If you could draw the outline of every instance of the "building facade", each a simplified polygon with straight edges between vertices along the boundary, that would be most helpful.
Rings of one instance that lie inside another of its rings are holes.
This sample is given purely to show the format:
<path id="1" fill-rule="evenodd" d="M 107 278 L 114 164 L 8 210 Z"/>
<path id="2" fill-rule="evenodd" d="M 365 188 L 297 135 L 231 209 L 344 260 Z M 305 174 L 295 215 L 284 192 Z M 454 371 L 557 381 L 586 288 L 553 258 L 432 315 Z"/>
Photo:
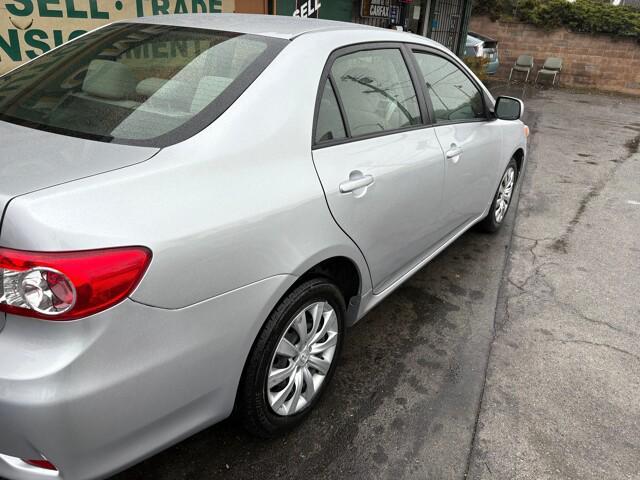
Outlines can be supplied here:
<path id="1" fill-rule="evenodd" d="M 111 2 L 95 0 L 0 0 L 0 74 L 10 70 L 18 65 L 90 30 L 110 22 L 151 15 L 227 12 L 271 14 L 329 19 L 372 25 L 387 28 L 402 28 L 438 41 L 460 55 L 464 48 L 471 7 L 471 0 L 118 0 Z"/>
<path id="2" fill-rule="evenodd" d="M 282 15 L 292 15 L 353 22 L 387 28 L 401 27 L 405 30 L 434 39 L 460 55 L 464 49 L 471 9 L 472 0 L 270 0 L 274 2 L 267 6 L 266 12 Z"/>

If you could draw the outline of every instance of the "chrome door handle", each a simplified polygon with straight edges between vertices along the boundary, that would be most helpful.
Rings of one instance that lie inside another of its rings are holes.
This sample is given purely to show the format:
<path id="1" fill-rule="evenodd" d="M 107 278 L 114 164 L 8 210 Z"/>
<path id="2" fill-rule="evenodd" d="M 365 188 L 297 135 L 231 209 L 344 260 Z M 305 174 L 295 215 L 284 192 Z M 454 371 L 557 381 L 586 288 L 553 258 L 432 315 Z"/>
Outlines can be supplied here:
<path id="1" fill-rule="evenodd" d="M 371 185 L 374 181 L 374 177 L 371 175 L 365 175 L 360 177 L 351 179 L 340 184 L 339 189 L 341 193 L 349 193 L 359 189 L 361 189 Z"/>

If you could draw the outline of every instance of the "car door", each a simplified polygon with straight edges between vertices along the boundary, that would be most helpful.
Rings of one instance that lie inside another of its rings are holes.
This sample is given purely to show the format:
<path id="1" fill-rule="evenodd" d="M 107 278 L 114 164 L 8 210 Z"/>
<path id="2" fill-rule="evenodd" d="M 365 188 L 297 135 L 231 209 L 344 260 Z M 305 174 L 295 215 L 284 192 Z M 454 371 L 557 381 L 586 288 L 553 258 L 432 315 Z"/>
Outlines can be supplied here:
<path id="1" fill-rule="evenodd" d="M 416 78 L 409 50 L 399 44 L 361 45 L 340 50 L 331 56 L 321 80 L 316 114 L 313 159 L 332 214 L 339 225 L 354 241 L 364 254 L 369 267 L 375 292 L 381 291 L 427 250 L 439 240 L 439 222 L 444 176 L 444 155 L 433 129 L 428 127 L 427 114 L 421 89 L 415 87 Z"/>
<path id="2" fill-rule="evenodd" d="M 413 52 L 419 74 L 422 78 L 426 99 L 430 107 L 435 124 L 435 132 L 445 153 L 445 182 L 442 213 L 444 223 L 451 233 L 478 218 L 485 211 L 493 197 L 502 144 L 501 133 L 498 125 L 490 119 L 486 108 L 484 95 L 473 79 L 459 66 L 457 62 L 443 53 L 414 49 Z"/>

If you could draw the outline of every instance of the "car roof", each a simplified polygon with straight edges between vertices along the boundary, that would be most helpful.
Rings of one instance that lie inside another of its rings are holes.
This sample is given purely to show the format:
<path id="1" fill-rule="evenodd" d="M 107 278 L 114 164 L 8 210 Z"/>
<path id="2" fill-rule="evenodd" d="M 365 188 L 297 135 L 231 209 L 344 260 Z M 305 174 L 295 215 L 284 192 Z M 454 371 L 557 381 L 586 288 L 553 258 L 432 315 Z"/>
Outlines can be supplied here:
<path id="1" fill-rule="evenodd" d="M 376 27 L 345 22 L 288 16 L 281 16 L 249 14 L 221 13 L 199 14 L 175 14 L 144 17 L 133 20 L 137 22 L 208 29 L 215 30 L 230 31 L 239 33 L 260 35 L 288 39 L 292 39 L 300 35 L 314 32 L 351 29 L 352 30 L 372 30 Z"/>
<path id="2" fill-rule="evenodd" d="M 344 31 L 349 30 L 362 32 L 381 33 L 398 35 L 397 39 L 401 41 L 426 44 L 441 48 L 440 44 L 432 40 L 406 32 L 399 32 L 366 25 L 346 22 L 289 16 L 281 16 L 253 14 L 219 13 L 199 14 L 174 14 L 143 17 L 124 22 L 135 22 L 207 29 L 259 35 L 290 40 L 302 35 L 317 33 L 327 33 L 333 31 Z"/>
<path id="3" fill-rule="evenodd" d="M 495 39 L 469 30 L 468 35 L 480 41 L 490 42 L 494 42 L 499 43 Z"/>
<path id="4" fill-rule="evenodd" d="M 474 36 L 475 35 L 468 34 L 467 37 L 466 42 L 466 46 L 473 46 L 478 45 L 483 43 L 483 40 L 480 39 Z"/>

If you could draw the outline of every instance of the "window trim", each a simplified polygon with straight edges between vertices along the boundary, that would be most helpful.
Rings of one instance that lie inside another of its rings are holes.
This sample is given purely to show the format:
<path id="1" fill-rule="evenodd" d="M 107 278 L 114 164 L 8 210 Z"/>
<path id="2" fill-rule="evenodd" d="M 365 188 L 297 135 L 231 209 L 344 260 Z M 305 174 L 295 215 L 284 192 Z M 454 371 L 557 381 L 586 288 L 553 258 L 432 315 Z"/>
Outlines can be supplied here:
<path id="1" fill-rule="evenodd" d="M 447 54 L 434 48 L 422 45 L 414 44 L 408 44 L 407 46 L 411 51 L 412 55 L 412 59 L 415 64 L 417 75 L 420 79 L 420 86 L 424 93 L 424 97 L 428 107 L 434 126 L 444 126 L 460 124 L 486 122 L 492 120 L 490 113 L 491 111 L 487 104 L 487 100 L 485 92 L 481 85 L 474 78 L 470 76 L 463 64 L 458 58 Z M 440 122 L 436 120 L 434 108 L 421 70 L 416 55 L 418 54 L 427 54 L 438 57 L 450 62 L 462 72 L 470 81 L 478 91 L 482 98 L 484 113 L 484 118 L 455 120 Z"/>
<path id="2" fill-rule="evenodd" d="M 329 74 L 322 88 L 323 90 L 320 100 L 321 102 L 327 83 L 330 84 L 332 91 L 337 102 L 340 116 L 345 134 L 345 138 L 351 138 L 351 133 L 350 126 L 347 120 L 344 107 L 341 96 L 339 92 L 336 87 L 336 84 L 333 76 L 329 70 Z M 335 140 L 341 140 L 340 138 Z"/>
<path id="3" fill-rule="evenodd" d="M 319 82 L 314 113 L 312 133 L 312 150 L 364 140 L 431 127 L 431 113 L 426 103 L 423 86 L 419 84 L 419 78 L 416 70 L 415 59 L 411 58 L 411 53 L 407 46 L 406 42 L 390 42 L 364 42 L 340 47 L 331 52 L 325 64 Z M 355 136 L 351 135 L 350 128 L 340 94 L 335 85 L 331 70 L 336 59 L 346 55 L 362 51 L 377 50 L 385 50 L 387 49 L 399 50 L 408 72 L 415 92 L 420 114 L 420 122 L 410 126 Z M 339 139 L 316 142 L 316 133 L 320 104 L 324 90 L 327 81 L 331 81 L 333 89 L 337 99 L 342 119 L 347 137 Z"/>

